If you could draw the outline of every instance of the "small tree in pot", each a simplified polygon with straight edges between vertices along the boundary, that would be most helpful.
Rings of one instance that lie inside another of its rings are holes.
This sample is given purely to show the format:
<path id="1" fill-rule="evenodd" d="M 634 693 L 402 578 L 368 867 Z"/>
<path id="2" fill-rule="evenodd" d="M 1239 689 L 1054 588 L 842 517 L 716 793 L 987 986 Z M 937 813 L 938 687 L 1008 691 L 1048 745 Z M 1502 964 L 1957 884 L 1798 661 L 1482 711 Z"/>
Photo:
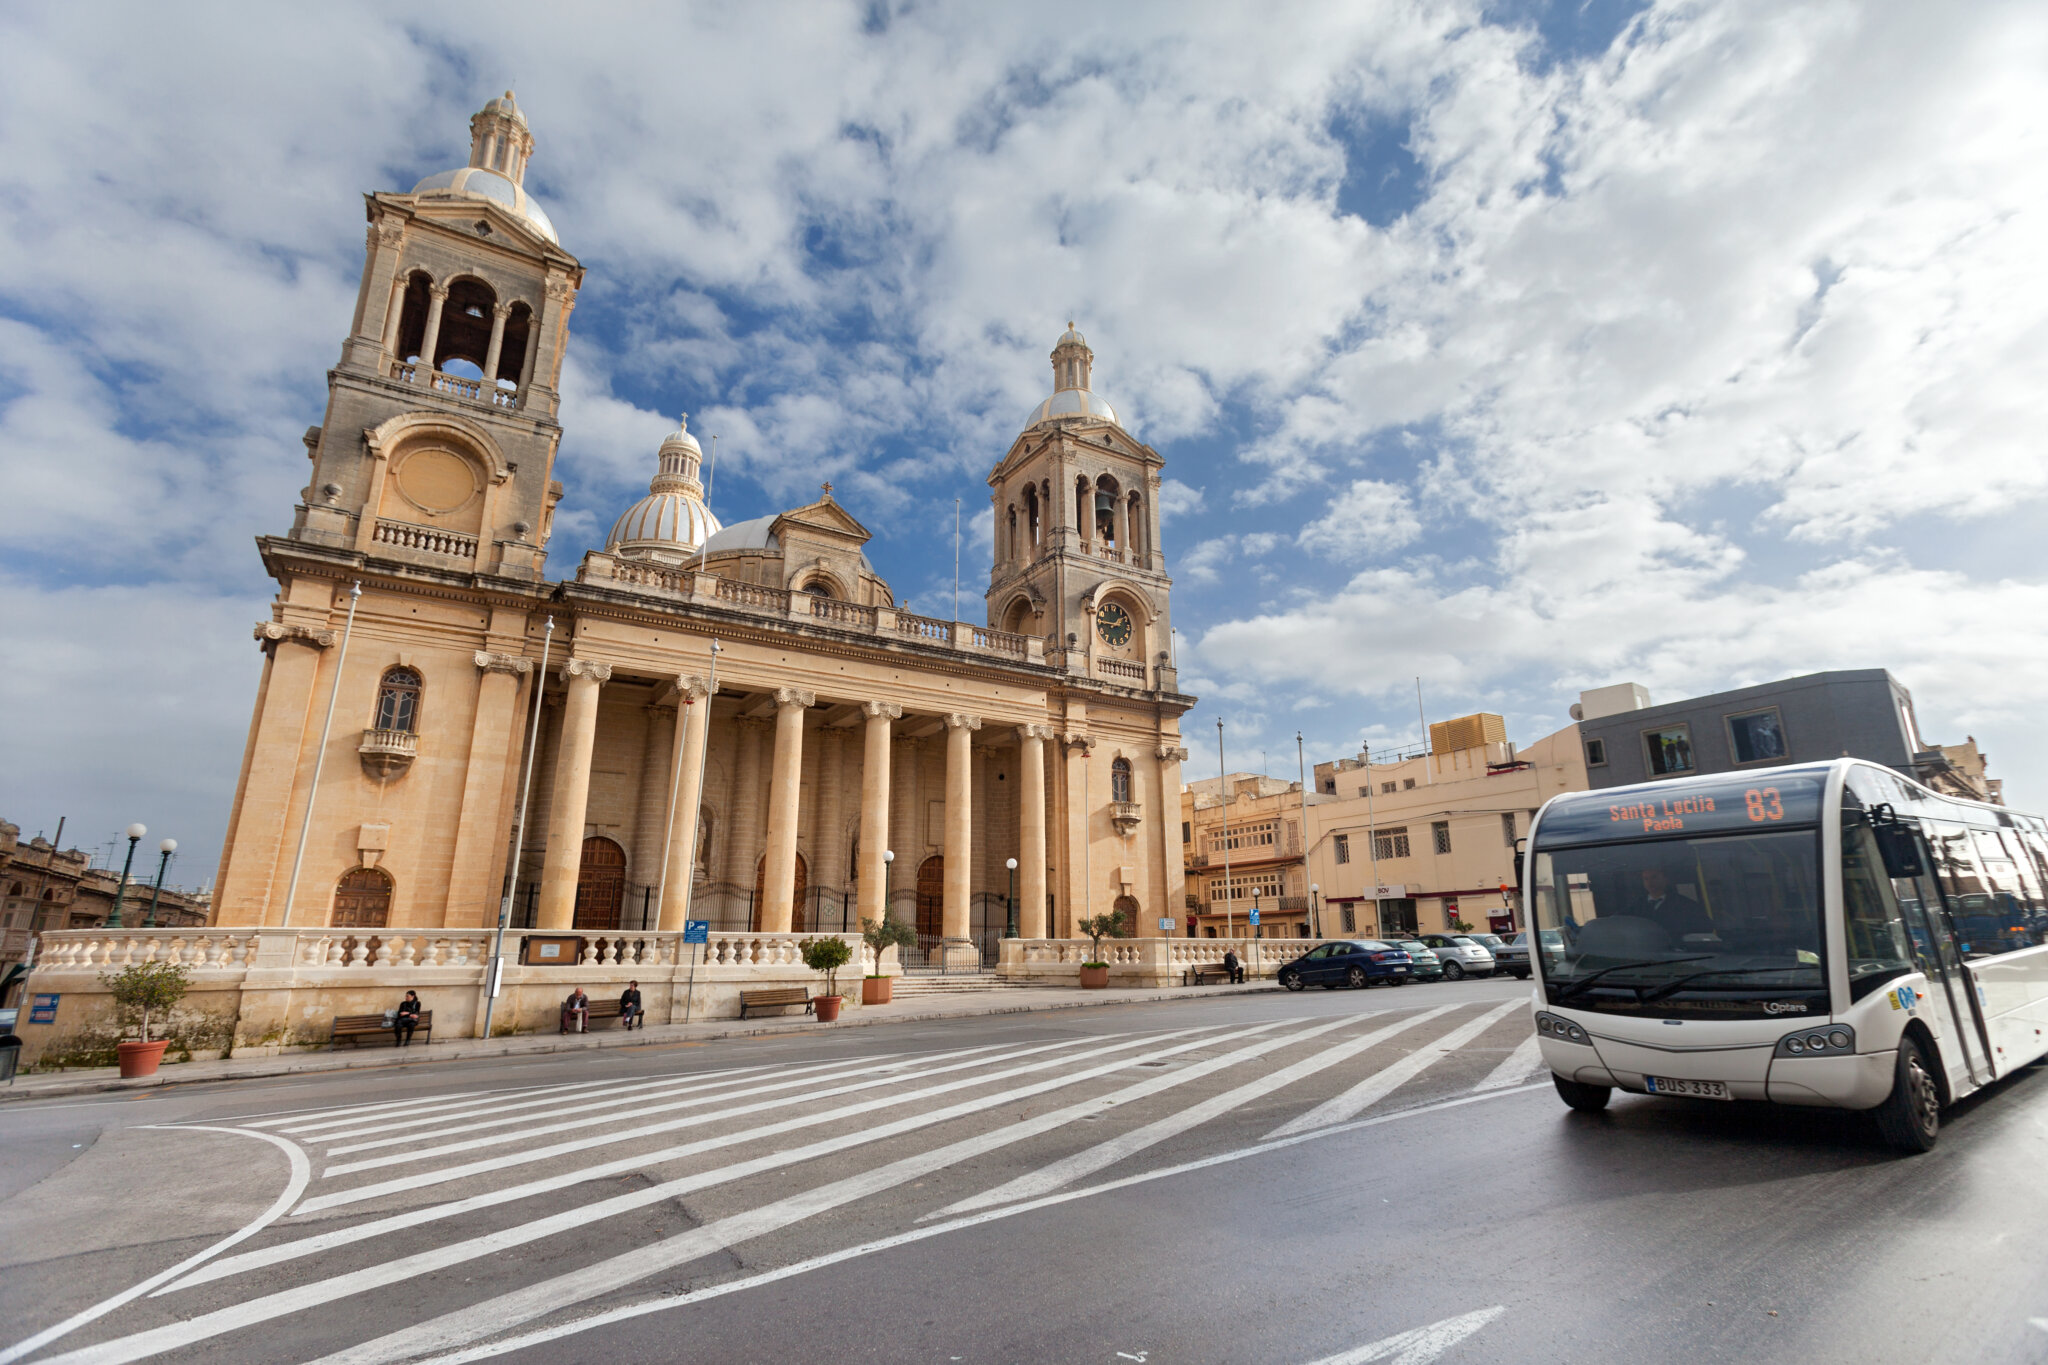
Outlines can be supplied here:
<path id="1" fill-rule="evenodd" d="M 874 956 L 875 972 L 863 978 L 863 1005 L 890 1003 L 894 979 L 880 974 L 881 958 L 890 947 L 901 949 L 913 945 L 916 940 L 915 932 L 908 924 L 885 916 L 879 920 L 863 918 L 861 922 L 864 945 Z"/>
<path id="2" fill-rule="evenodd" d="M 1118 936 L 1122 933 L 1124 914 L 1121 910 L 1082 919 L 1077 927 L 1092 940 L 1092 959 L 1081 964 L 1080 983 L 1083 988 L 1099 989 L 1107 987 L 1109 965 L 1103 957 L 1101 942 L 1104 937 Z"/>
<path id="3" fill-rule="evenodd" d="M 189 989 L 189 968 L 160 961 L 127 966 L 118 973 L 101 973 L 99 980 L 107 987 L 124 1017 L 139 1016 L 141 1040 L 120 1042 L 116 1049 L 123 1078 L 153 1075 L 168 1044 L 166 1040 L 151 1040 L 151 1015 L 165 1017 Z"/>
<path id="4" fill-rule="evenodd" d="M 803 961 L 811 969 L 827 974 L 826 993 L 814 998 L 814 1006 L 820 1022 L 835 1022 L 843 1001 L 836 988 L 836 971 L 853 959 L 853 951 L 843 938 L 829 936 L 802 940 L 799 945 Z"/>

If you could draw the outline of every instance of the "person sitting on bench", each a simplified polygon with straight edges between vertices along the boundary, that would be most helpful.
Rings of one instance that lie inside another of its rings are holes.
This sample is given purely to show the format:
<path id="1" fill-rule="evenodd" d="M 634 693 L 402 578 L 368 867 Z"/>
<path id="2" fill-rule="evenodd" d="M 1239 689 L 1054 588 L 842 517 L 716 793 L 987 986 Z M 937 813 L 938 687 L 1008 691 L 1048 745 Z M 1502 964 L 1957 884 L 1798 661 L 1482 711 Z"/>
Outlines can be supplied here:
<path id="1" fill-rule="evenodd" d="M 1234 949 L 1227 949 L 1221 964 L 1229 975 L 1229 979 L 1232 984 L 1243 984 L 1246 978 L 1244 971 Z"/>
<path id="2" fill-rule="evenodd" d="M 415 991 L 408 990 L 396 1011 L 393 1021 L 394 1046 L 408 1046 L 419 1021 L 422 1005 Z"/>
<path id="3" fill-rule="evenodd" d="M 564 1002 L 561 1008 L 561 1032 L 565 1034 L 571 1032 L 582 1033 L 587 1031 L 588 998 L 579 985 Z"/>
<path id="4" fill-rule="evenodd" d="M 619 1016 L 624 1029 L 631 1030 L 637 1026 L 644 1029 L 644 1017 L 642 1009 L 641 993 L 637 981 L 630 981 L 620 1000 Z"/>

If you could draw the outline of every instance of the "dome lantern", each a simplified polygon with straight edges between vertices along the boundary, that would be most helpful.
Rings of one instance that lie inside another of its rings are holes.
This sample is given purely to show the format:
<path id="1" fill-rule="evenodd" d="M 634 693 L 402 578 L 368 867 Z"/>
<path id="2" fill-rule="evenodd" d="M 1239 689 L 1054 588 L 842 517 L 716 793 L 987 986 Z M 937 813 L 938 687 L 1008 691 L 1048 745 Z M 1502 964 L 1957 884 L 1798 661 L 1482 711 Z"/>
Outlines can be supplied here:
<path id="1" fill-rule="evenodd" d="M 1051 419 L 1089 417 L 1120 425 L 1112 405 L 1091 390 L 1093 352 L 1070 320 L 1067 330 L 1059 338 L 1051 354 L 1055 385 L 1052 395 L 1038 406 L 1024 424 L 1027 429 Z"/>
<path id="2" fill-rule="evenodd" d="M 523 177 L 535 142 L 510 90 L 489 102 L 471 118 L 472 149 L 467 165 L 426 177 L 414 185 L 412 195 L 428 198 L 463 198 L 492 201 L 524 221 L 550 244 L 559 245 L 559 239 L 551 220 L 523 187 Z"/>
<path id="3" fill-rule="evenodd" d="M 605 550 L 621 558 L 682 561 L 722 528 L 708 509 L 699 476 L 703 450 L 687 429 L 687 414 L 683 414 L 678 428 L 663 440 L 658 454 L 658 470 L 650 482 L 648 494 L 629 507 L 614 524 L 607 537 Z"/>

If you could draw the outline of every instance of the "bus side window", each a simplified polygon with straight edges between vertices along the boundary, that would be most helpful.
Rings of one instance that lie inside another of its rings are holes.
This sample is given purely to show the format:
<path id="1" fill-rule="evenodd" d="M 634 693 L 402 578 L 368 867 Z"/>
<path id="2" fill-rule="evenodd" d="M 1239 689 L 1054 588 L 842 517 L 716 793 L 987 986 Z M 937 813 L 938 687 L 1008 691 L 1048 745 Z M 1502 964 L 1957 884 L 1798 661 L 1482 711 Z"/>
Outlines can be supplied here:
<path id="1" fill-rule="evenodd" d="M 1914 956 L 1892 883 L 1886 876 L 1875 836 L 1868 823 L 1845 809 L 1842 836 L 1842 889 L 1851 1001 L 1861 999 L 1885 982 L 1913 971 Z"/>

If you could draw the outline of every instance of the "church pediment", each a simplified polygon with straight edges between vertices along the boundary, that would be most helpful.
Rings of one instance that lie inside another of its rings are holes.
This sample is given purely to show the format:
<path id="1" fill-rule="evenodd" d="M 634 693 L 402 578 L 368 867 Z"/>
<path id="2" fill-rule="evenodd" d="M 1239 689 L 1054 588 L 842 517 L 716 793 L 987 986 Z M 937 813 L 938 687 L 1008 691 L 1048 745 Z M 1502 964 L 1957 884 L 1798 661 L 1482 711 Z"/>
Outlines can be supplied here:
<path id="1" fill-rule="evenodd" d="M 871 533 L 828 495 L 811 505 L 783 512 L 771 526 L 771 532 L 787 544 L 792 529 L 828 539 L 843 541 L 856 548 L 871 539 Z"/>
<path id="2" fill-rule="evenodd" d="M 480 240 L 549 260 L 574 264 L 576 259 L 543 237 L 524 217 L 492 201 L 471 197 L 452 198 L 415 195 L 383 194 L 375 197 L 409 212 L 417 222 L 432 225 L 473 240 Z M 490 231 L 479 232 L 476 224 L 484 223 Z"/>

